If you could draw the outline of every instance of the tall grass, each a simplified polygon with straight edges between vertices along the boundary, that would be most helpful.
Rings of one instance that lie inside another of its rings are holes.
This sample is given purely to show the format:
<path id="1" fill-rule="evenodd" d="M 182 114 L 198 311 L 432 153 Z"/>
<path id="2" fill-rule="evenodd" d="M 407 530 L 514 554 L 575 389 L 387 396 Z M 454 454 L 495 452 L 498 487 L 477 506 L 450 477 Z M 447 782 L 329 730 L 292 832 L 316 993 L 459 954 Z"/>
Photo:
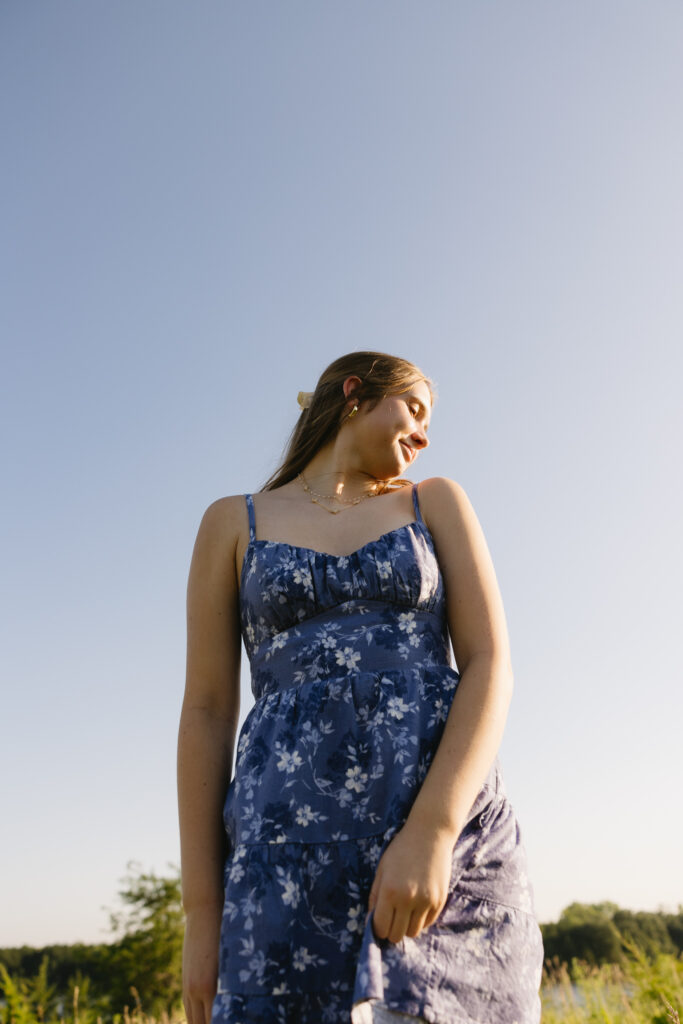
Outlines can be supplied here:
<path id="1" fill-rule="evenodd" d="M 622 965 L 590 966 L 575 959 L 570 966 L 561 963 L 546 964 L 541 991 L 543 1024 L 681 1024 L 680 1015 L 683 1008 L 683 958 L 663 953 L 649 960 L 636 947 L 629 945 L 629 959 Z M 0 962 L 0 1024 L 178 1024 L 185 1019 L 181 1006 L 171 1017 L 154 1018 L 144 1012 L 144 999 L 132 988 L 131 1005 L 116 1013 L 103 1014 L 99 1006 L 88 999 L 88 978 L 75 980 L 63 996 L 58 996 L 48 982 L 46 966 L 32 979 L 13 978 Z"/>
<path id="2" fill-rule="evenodd" d="M 73 981 L 64 995 L 58 995 L 47 979 L 47 962 L 45 959 L 37 975 L 29 979 L 13 977 L 0 961 L 0 1024 L 106 1024 L 180 1024 L 185 1015 L 181 1005 L 171 1017 L 165 1014 L 155 1018 L 145 1012 L 139 994 L 135 988 L 131 988 L 131 1005 L 123 1007 L 120 1012 L 103 1013 L 97 1001 L 91 1001 L 89 997 L 89 978 L 80 978 Z"/>
<path id="3" fill-rule="evenodd" d="M 543 1024 L 646 1024 L 680 1024 L 679 1014 L 683 1008 L 683 959 L 669 954 L 660 954 L 649 961 L 636 946 L 626 943 L 630 958 L 622 965 L 605 964 L 599 967 L 591 966 L 574 960 L 569 968 L 566 964 L 546 964 L 541 992 L 543 1011 Z"/>

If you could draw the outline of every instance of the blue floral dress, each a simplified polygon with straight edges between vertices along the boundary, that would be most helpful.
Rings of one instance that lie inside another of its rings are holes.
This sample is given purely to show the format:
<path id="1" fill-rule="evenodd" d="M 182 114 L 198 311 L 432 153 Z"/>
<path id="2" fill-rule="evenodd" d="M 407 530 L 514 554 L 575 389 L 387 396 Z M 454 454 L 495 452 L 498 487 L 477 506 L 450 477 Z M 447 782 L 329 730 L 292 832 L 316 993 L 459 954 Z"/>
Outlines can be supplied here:
<path id="1" fill-rule="evenodd" d="M 241 626 L 251 668 L 254 703 L 239 736 L 234 777 L 228 789 L 223 816 L 228 838 L 218 988 L 213 1007 L 213 1024 L 340 1024 L 365 1019 L 369 1000 L 435 1024 L 532 1024 L 540 1019 L 539 985 L 543 952 L 517 822 L 504 790 L 498 762 L 491 769 L 455 847 L 449 898 L 438 920 L 416 938 L 394 943 L 375 939 L 366 909 L 369 892 L 382 851 L 404 822 L 435 753 L 459 679 L 450 662 L 443 583 L 431 536 L 422 518 L 414 486 L 415 520 L 342 557 L 256 538 L 252 497 L 246 495 L 251 533 L 241 577 Z"/>

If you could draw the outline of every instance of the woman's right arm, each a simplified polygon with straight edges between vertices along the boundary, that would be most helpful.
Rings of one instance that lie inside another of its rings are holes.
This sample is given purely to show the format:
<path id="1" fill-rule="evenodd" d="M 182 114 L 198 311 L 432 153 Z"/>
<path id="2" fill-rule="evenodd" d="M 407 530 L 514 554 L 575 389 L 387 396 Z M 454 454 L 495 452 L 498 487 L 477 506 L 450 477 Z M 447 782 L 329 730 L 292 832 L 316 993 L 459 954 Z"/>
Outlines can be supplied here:
<path id="1" fill-rule="evenodd" d="M 219 937 L 223 898 L 223 867 L 225 851 L 222 810 L 230 775 L 239 708 L 240 631 L 236 555 L 240 521 L 245 515 L 243 498 L 223 498 L 211 505 L 202 518 L 192 557 L 187 594 L 187 671 L 178 742 L 178 787 L 183 905 L 187 919 L 183 955 L 183 996 L 188 1024 L 209 1024 L 217 982 Z"/>

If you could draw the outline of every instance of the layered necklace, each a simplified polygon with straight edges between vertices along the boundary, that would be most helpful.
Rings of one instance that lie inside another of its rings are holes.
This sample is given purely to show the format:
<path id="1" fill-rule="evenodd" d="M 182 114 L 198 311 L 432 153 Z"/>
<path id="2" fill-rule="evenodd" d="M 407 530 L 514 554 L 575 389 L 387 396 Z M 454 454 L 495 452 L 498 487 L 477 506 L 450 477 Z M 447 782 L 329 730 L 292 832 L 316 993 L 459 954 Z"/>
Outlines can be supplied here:
<path id="1" fill-rule="evenodd" d="M 353 498 L 346 499 L 337 494 L 322 494 L 312 489 L 301 472 L 300 472 L 297 479 L 300 481 L 304 491 L 309 495 L 311 502 L 317 504 L 326 511 L 332 514 L 337 514 L 343 511 L 347 508 L 357 505 L 363 500 L 379 496 L 382 492 L 377 490 L 363 493 Z M 341 504 L 341 507 L 334 508 L 330 508 L 322 502 L 335 501 Z"/>

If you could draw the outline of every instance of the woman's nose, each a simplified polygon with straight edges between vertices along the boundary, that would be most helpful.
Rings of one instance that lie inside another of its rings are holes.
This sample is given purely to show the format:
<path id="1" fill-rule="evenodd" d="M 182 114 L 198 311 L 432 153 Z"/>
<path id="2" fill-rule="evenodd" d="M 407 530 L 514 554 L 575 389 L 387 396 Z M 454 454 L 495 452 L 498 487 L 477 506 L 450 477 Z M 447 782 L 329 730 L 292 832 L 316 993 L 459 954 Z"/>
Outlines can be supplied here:
<path id="1" fill-rule="evenodd" d="M 423 449 L 429 446 L 429 440 L 425 431 L 423 430 L 419 430 L 414 432 L 411 439 L 416 447 Z"/>

